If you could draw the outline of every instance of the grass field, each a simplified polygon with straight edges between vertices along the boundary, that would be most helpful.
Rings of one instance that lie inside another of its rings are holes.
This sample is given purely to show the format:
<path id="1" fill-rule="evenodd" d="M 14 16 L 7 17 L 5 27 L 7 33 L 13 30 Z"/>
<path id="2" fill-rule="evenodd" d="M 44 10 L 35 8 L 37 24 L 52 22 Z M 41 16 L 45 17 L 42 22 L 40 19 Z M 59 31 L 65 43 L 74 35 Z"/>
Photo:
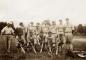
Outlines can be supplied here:
<path id="1" fill-rule="evenodd" d="M 56 56 L 55 55 L 51 57 L 45 52 L 44 52 L 40 54 L 40 53 L 35 54 L 31 52 L 27 52 L 26 55 L 24 55 L 18 58 L 17 60 L 65 60 L 64 57 L 60 57 Z M 86 38 L 82 37 L 74 37 L 73 41 L 74 49 L 75 51 L 79 50 L 77 51 L 86 51 Z M 15 54 L 11 53 L 8 55 L 0 55 L 0 60 L 14 60 L 13 57 L 17 57 L 21 55 L 21 53 L 13 53 Z M 2 38 L 0 41 L 0 51 L 4 51 L 6 49 L 3 49 L 7 46 L 4 45 L 5 41 L 3 42 Z M 12 49 L 14 50 L 16 47 L 15 48 L 15 43 L 14 42 L 16 41 L 13 40 L 11 48 Z M 75 59 L 69 59 L 71 60 L 86 60 L 86 59 L 78 58 L 73 58 Z M 68 59 L 66 59 L 68 60 L 70 60 Z M 13 46 L 14 46 L 14 47 L 13 48 Z"/>

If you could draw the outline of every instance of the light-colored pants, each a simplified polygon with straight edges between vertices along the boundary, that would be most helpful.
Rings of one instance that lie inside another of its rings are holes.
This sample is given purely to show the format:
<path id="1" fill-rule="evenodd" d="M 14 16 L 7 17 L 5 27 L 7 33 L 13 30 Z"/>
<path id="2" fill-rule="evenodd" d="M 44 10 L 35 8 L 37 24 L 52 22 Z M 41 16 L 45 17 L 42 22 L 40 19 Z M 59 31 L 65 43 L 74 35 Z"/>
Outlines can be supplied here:
<path id="1" fill-rule="evenodd" d="M 68 41 L 72 43 L 73 36 L 72 33 L 65 33 L 65 37 L 66 41 Z"/>
<path id="2" fill-rule="evenodd" d="M 53 33 L 52 36 L 53 36 L 52 43 L 56 43 L 56 38 L 57 34 L 55 33 Z"/>
<path id="3" fill-rule="evenodd" d="M 16 36 L 16 38 L 17 40 L 16 40 L 16 46 L 19 43 L 19 41 L 21 41 L 22 40 L 24 42 L 24 44 L 26 43 L 25 36 L 24 35 L 21 35 L 20 37 L 19 36 Z M 21 38 L 20 38 L 21 37 Z"/>
<path id="4" fill-rule="evenodd" d="M 27 36 L 27 43 L 31 42 L 31 38 L 33 40 L 33 44 L 35 44 L 39 43 L 39 38 L 36 34 L 32 34 L 32 35 L 31 37 L 29 33 Z"/>
<path id="5" fill-rule="evenodd" d="M 45 38 L 44 42 L 47 43 L 48 42 L 47 37 L 48 37 L 48 33 L 43 33 L 43 35 Z"/>
<path id="6" fill-rule="evenodd" d="M 6 47 L 7 51 L 10 51 L 11 43 L 13 36 L 11 35 L 3 35 L 3 39 L 5 44 L 4 44 Z"/>
<path id="7" fill-rule="evenodd" d="M 34 44 L 40 44 L 39 41 L 39 35 L 34 35 Z"/>
<path id="8" fill-rule="evenodd" d="M 32 41 L 30 40 L 35 38 L 35 35 L 32 31 L 30 34 L 30 31 L 27 35 L 27 43 L 31 42 Z"/>

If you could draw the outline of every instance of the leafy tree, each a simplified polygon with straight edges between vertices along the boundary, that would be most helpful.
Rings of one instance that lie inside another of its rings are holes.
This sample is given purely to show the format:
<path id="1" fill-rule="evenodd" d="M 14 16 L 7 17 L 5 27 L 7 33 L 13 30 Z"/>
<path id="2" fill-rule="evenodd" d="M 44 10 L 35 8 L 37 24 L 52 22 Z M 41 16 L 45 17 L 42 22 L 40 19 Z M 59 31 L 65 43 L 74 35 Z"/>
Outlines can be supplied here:
<path id="1" fill-rule="evenodd" d="M 80 24 L 79 23 L 77 31 L 81 34 L 85 33 L 83 32 L 84 30 L 83 31 L 83 26 L 84 25 Z"/>
<path id="2" fill-rule="evenodd" d="M 0 22 L 0 32 L 1 34 L 1 30 L 8 24 L 5 22 Z"/>
<path id="3" fill-rule="evenodd" d="M 85 36 L 86 34 L 86 26 L 83 27 L 84 33 Z"/>

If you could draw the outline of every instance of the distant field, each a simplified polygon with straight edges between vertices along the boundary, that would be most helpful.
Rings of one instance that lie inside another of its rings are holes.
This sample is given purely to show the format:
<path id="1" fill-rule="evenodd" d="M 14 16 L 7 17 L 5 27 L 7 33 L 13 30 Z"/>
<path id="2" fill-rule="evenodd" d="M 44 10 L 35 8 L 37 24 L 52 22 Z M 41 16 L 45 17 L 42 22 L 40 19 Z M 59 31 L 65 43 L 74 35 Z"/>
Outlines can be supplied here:
<path id="1" fill-rule="evenodd" d="M 74 49 L 77 50 L 82 50 L 86 51 L 86 37 L 81 36 L 83 37 L 79 36 L 81 37 L 78 36 L 73 38 Z"/>

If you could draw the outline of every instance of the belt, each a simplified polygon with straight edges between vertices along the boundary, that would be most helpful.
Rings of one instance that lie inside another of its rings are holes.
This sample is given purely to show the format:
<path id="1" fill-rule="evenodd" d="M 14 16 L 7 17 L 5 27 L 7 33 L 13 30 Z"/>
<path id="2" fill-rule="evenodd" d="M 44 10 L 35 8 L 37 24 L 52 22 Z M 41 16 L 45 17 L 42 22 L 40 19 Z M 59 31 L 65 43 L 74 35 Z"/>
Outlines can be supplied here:
<path id="1" fill-rule="evenodd" d="M 57 33 L 53 33 L 51 34 L 55 34 Z"/>
<path id="2" fill-rule="evenodd" d="M 57 31 L 60 32 L 64 32 L 62 31 Z"/>
<path id="3" fill-rule="evenodd" d="M 12 34 L 2 34 L 5 35 L 14 35 Z"/>
<path id="4" fill-rule="evenodd" d="M 62 31 L 57 31 L 60 32 L 64 32 Z"/>
<path id="5" fill-rule="evenodd" d="M 71 32 L 64 32 L 67 33 L 73 33 Z"/>
<path id="6" fill-rule="evenodd" d="M 57 44 L 55 42 L 53 43 L 52 41 L 52 44 Z"/>
<path id="7" fill-rule="evenodd" d="M 42 33 L 45 34 L 49 34 L 47 33 Z"/>

